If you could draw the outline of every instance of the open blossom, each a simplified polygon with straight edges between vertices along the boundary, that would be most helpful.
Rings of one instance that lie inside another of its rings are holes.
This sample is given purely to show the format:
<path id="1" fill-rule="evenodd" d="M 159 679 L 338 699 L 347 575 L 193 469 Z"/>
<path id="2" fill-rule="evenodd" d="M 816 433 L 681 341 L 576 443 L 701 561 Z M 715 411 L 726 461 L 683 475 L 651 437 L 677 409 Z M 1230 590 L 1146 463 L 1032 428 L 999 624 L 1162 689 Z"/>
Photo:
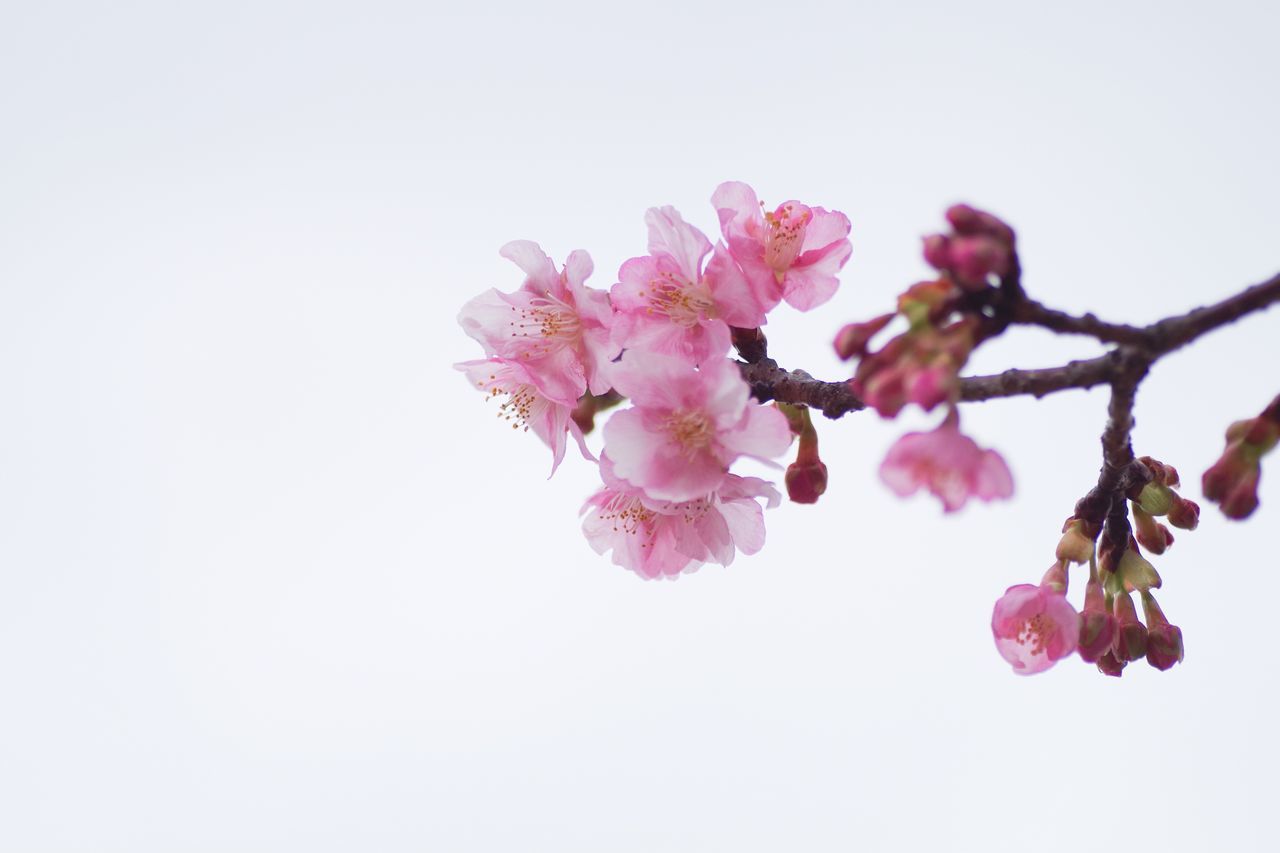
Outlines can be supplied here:
<path id="1" fill-rule="evenodd" d="M 457 363 L 454 368 L 463 371 L 470 383 L 487 393 L 488 398 L 500 400 L 498 416 L 509 422 L 513 429 L 531 431 L 551 448 L 553 455 L 552 474 L 565 456 L 567 434 L 576 440 L 583 455 L 589 459 L 593 458 L 586 446 L 581 429 L 570 419 L 576 400 L 572 398 L 554 396 L 539 385 L 537 377 L 522 362 L 501 358 L 491 358 Z"/>
<path id="2" fill-rule="evenodd" d="M 673 501 L 695 500 L 722 487 L 731 463 L 742 455 L 768 460 L 786 452 L 792 437 L 786 418 L 774 408 L 760 405 L 750 399 L 749 389 L 735 364 L 726 359 L 716 359 L 697 369 L 683 360 L 628 350 L 612 374 L 616 390 L 632 400 L 634 407 L 615 413 L 603 428 L 605 447 L 616 475 L 655 499 Z"/>
<path id="3" fill-rule="evenodd" d="M 722 233 L 731 253 L 769 310 L 783 299 L 798 310 L 807 311 L 829 300 L 838 288 L 837 274 L 851 255 L 850 222 L 844 214 L 791 201 L 784 202 L 771 212 L 765 211 L 752 188 L 742 182 L 725 182 L 711 195 L 721 223 Z"/>
<path id="4" fill-rule="evenodd" d="M 583 530 L 592 548 L 600 555 L 611 550 L 613 562 L 647 579 L 676 577 L 681 573 L 693 571 L 707 561 L 730 566 L 737 551 L 751 555 L 763 548 L 765 533 L 763 512 L 757 498 L 765 498 L 770 509 L 780 503 L 780 495 L 764 480 L 728 475 L 719 489 L 698 499 L 676 503 L 653 500 L 612 474 L 610 461 L 605 456 L 600 463 L 606 486 L 585 502 Z"/>
<path id="5" fill-rule="evenodd" d="M 1080 633 L 1080 617 L 1062 592 L 1049 585 L 1020 584 L 1010 587 L 995 604 L 992 620 L 992 630 L 999 653 L 1020 674 L 1032 674 L 1044 671 L 1075 650 Z"/>
<path id="6" fill-rule="evenodd" d="M 535 242 L 515 240 L 502 247 L 499 254 L 517 264 L 527 276 L 519 290 L 509 294 L 492 289 L 469 301 L 459 314 L 459 323 L 468 334 L 483 345 L 487 355 L 517 362 L 539 377 L 539 385 L 552 396 L 577 398 L 589 389 L 593 394 L 602 394 L 610 388 L 604 372 L 619 350 L 611 341 L 612 310 L 607 293 L 586 287 L 585 282 L 594 267 L 587 252 L 572 251 L 561 272 Z"/>
<path id="7" fill-rule="evenodd" d="M 622 346 L 683 358 L 699 364 L 727 355 L 731 343 L 730 326 L 755 329 L 765 321 L 765 310 L 745 277 L 723 246 L 717 247 L 704 271 L 703 260 L 713 249 L 704 233 L 685 222 L 673 207 L 652 208 L 645 215 L 649 238 L 649 255 L 627 260 L 619 270 L 619 281 L 610 291 L 615 312 L 614 340 Z"/>
<path id="8" fill-rule="evenodd" d="M 924 486 L 942 501 L 946 512 L 958 511 L 971 496 L 987 501 L 1012 497 L 1013 490 L 1012 476 L 1002 457 L 994 450 L 983 450 L 971 439 L 959 431 L 958 420 L 953 412 L 939 427 L 929 433 L 909 433 L 901 437 L 890 450 L 880 468 L 880 476 L 883 482 L 899 496 L 906 498 Z"/>

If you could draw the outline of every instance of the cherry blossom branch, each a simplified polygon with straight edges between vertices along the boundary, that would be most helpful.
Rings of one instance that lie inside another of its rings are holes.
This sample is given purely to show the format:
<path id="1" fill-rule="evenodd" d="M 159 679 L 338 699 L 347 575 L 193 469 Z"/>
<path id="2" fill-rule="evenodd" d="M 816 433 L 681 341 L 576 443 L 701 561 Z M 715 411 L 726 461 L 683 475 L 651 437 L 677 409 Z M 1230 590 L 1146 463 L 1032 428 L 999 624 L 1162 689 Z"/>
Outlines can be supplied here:
<path id="1" fill-rule="evenodd" d="M 960 378 L 960 400 L 967 403 L 1021 395 L 1040 397 L 1063 390 L 1120 382 L 1124 388 L 1132 378 L 1133 388 L 1122 392 L 1112 418 L 1122 414 L 1125 399 L 1130 399 L 1152 363 L 1159 358 L 1216 329 L 1280 301 L 1280 273 L 1223 301 L 1141 327 L 1105 323 L 1090 315 L 1075 317 L 1028 300 L 1019 302 L 1012 314 L 1014 321 L 1038 325 L 1058 331 L 1092 336 L 1104 342 L 1119 342 L 1123 345 L 1099 357 L 1042 369 L 1010 369 L 998 374 Z M 819 380 L 802 370 L 788 371 L 762 354 L 766 351 L 763 342 L 752 338 L 750 347 L 739 348 L 747 362 L 739 365 L 757 400 L 808 405 L 833 419 L 867 407 L 846 383 Z"/>

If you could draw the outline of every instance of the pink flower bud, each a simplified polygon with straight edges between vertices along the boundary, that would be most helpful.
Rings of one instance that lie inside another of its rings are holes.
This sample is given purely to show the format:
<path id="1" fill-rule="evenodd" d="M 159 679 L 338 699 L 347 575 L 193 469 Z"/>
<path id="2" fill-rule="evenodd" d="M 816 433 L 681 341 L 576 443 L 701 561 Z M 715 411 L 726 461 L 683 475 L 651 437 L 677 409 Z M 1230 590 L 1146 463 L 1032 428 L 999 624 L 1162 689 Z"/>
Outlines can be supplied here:
<path id="1" fill-rule="evenodd" d="M 988 286 L 988 279 L 990 275 L 1003 276 L 1008 272 L 1010 261 L 1010 249 L 987 236 L 972 236 L 953 239 L 949 247 L 950 265 L 949 269 L 958 284 L 970 290 L 978 290 Z"/>
<path id="2" fill-rule="evenodd" d="M 944 234 L 934 234 L 924 237 L 923 242 L 923 257 L 927 264 L 941 271 L 948 269 L 950 265 L 949 240 Z"/>
<path id="3" fill-rule="evenodd" d="M 1195 530 L 1198 525 L 1200 510 L 1199 505 L 1188 499 L 1178 496 L 1166 517 L 1170 524 L 1183 530 Z"/>
<path id="4" fill-rule="evenodd" d="M 1129 661 L 1140 659 L 1146 654 L 1148 635 L 1146 627 L 1138 620 L 1136 609 L 1130 596 L 1126 592 L 1115 596 L 1113 606 L 1117 624 L 1113 653 L 1118 660 Z"/>
<path id="5" fill-rule="evenodd" d="M 1179 627 L 1170 624 L 1152 594 L 1146 591 L 1142 596 L 1144 612 L 1149 628 L 1146 655 L 1149 664 L 1163 672 L 1184 659 L 1184 651 L 1182 633 Z"/>
<path id="6" fill-rule="evenodd" d="M 1260 466 L 1255 459 L 1251 459 L 1241 443 L 1235 443 L 1228 446 L 1222 457 L 1202 476 L 1202 489 L 1206 499 L 1219 504 L 1225 516 L 1238 520 L 1248 517 L 1258 506 L 1257 489 L 1260 477 Z"/>
<path id="7" fill-rule="evenodd" d="M 798 460 L 788 467 L 785 474 L 785 481 L 788 494 L 793 503 L 812 504 L 826 491 L 828 475 L 827 466 L 821 461 L 803 463 Z"/>
<path id="8" fill-rule="evenodd" d="M 1091 579 L 1086 586 L 1085 607 L 1081 615 L 1081 625 L 1078 646 L 1078 654 L 1086 662 L 1097 662 L 1110 651 L 1114 641 L 1116 630 L 1116 621 L 1113 615 L 1107 611 L 1101 584 L 1095 579 Z"/>
<path id="9" fill-rule="evenodd" d="M 1174 538 L 1170 531 L 1163 525 L 1158 522 L 1140 506 L 1134 506 L 1135 530 L 1136 539 L 1142 546 L 1154 554 L 1162 554 L 1172 545 Z"/>
<path id="10" fill-rule="evenodd" d="M 1106 675 L 1116 677 L 1121 677 L 1127 661 L 1119 659 L 1112 651 L 1109 651 L 1097 660 L 1097 664 L 1099 671 Z"/>
<path id="11" fill-rule="evenodd" d="M 945 216 L 957 233 L 964 235 L 974 235 L 981 234 L 994 238 L 1011 247 L 1015 240 L 1014 232 L 1007 224 L 993 215 L 964 204 L 956 204 L 947 210 Z"/>
<path id="12" fill-rule="evenodd" d="M 856 356 L 860 358 L 867 354 L 867 349 L 870 339 L 883 329 L 895 318 L 896 314 L 889 313 L 862 323 L 852 323 L 843 327 L 837 335 L 834 344 L 837 355 L 844 361 Z"/>

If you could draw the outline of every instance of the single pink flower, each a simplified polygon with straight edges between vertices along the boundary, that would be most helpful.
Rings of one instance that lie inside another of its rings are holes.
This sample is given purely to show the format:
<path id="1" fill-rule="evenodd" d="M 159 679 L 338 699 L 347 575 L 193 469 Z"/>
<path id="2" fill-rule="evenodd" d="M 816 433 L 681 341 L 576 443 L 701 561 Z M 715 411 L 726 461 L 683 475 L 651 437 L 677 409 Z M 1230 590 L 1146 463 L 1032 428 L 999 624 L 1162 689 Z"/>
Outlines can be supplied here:
<path id="1" fill-rule="evenodd" d="M 1075 650 L 1080 633 L 1080 617 L 1064 595 L 1048 585 L 1019 584 L 1010 587 L 995 604 L 992 620 L 992 628 L 997 648 L 1002 657 L 1011 664 L 1017 673 L 1027 675 L 1042 672 Z"/>
<path id="2" fill-rule="evenodd" d="M 464 330 L 484 347 L 487 355 L 517 362 L 539 377 L 539 385 L 555 396 L 577 398 L 587 391 L 603 395 L 610 387 L 604 372 L 620 349 L 610 341 L 613 313 L 607 293 L 587 287 L 584 282 L 594 269 L 589 255 L 582 251 L 571 252 L 561 272 L 535 242 L 515 240 L 502 247 L 499 254 L 517 264 L 527 275 L 523 285 L 514 293 L 502 293 L 493 288 L 468 302 L 457 317 Z"/>
<path id="3" fill-rule="evenodd" d="M 765 481 L 729 475 L 718 490 L 696 500 L 673 503 L 653 500 L 612 474 L 608 456 L 601 459 L 601 471 L 607 485 L 584 504 L 583 531 L 593 549 L 600 555 L 612 550 L 612 561 L 646 579 L 673 578 L 695 570 L 707 561 L 729 566 L 738 551 L 749 555 L 760 551 L 765 537 L 763 512 L 757 498 L 765 498 L 772 509 L 781 501 L 777 492 Z"/>
<path id="4" fill-rule="evenodd" d="M 971 496 L 986 501 L 1009 498 L 1013 492 L 1012 476 L 1002 457 L 994 450 L 983 450 L 971 439 L 959 432 L 958 421 L 953 412 L 937 429 L 927 433 L 909 433 L 901 437 L 890 450 L 880 468 L 880 477 L 887 486 L 901 497 L 907 497 L 924 486 L 942 501 L 946 512 L 958 511 Z"/>
<path id="5" fill-rule="evenodd" d="M 619 281 L 610 292 L 615 312 L 614 341 L 625 347 L 679 357 L 699 365 L 726 355 L 731 345 L 730 326 L 755 329 L 765 321 L 765 311 L 741 270 L 722 245 L 716 248 L 704 271 L 703 260 L 713 248 L 704 234 L 684 221 L 674 207 L 651 208 L 645 216 L 649 238 L 649 255 L 628 260 L 619 269 Z"/>
<path id="6" fill-rule="evenodd" d="M 853 251 L 848 238 L 852 225 L 843 213 L 807 206 L 796 201 L 786 201 L 771 212 L 765 211 L 752 188 L 742 182 L 726 182 L 717 187 L 711 198 L 720 219 L 722 233 L 732 255 L 741 267 L 768 311 L 784 299 L 796 309 L 807 311 L 829 300 L 838 288 L 837 274 Z"/>
<path id="7" fill-rule="evenodd" d="M 615 413 L 603 427 L 604 445 L 616 475 L 656 500 L 681 501 L 697 499 L 721 488 L 732 462 L 743 455 L 768 460 L 787 451 L 792 437 L 786 418 L 776 408 L 759 405 L 750 399 L 749 390 L 736 365 L 725 358 L 716 359 L 696 369 L 686 361 L 629 350 L 612 372 L 616 390 L 631 400 L 634 407 Z"/>
<path id="8" fill-rule="evenodd" d="M 510 423 L 514 430 L 531 431 L 551 448 L 553 454 L 552 475 L 563 459 L 566 448 L 566 435 L 572 435 L 585 458 L 595 460 L 586 446 L 581 429 L 570 418 L 577 400 L 571 398 L 554 396 L 539 386 L 538 377 L 520 362 L 501 358 L 492 358 L 458 363 L 454 367 L 463 372 L 471 383 L 486 393 L 488 398 L 501 400 L 497 415 Z"/>

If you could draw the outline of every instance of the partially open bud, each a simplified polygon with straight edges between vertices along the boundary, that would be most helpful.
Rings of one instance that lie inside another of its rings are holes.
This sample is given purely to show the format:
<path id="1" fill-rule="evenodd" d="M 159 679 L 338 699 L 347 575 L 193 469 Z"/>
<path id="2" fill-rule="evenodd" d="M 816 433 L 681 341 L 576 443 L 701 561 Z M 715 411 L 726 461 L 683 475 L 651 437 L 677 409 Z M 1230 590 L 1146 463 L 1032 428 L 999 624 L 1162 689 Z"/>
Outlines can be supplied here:
<path id="1" fill-rule="evenodd" d="M 1135 534 L 1138 543 L 1152 553 L 1157 555 L 1162 554 L 1173 544 L 1174 538 L 1170 531 L 1162 524 L 1158 522 L 1140 506 L 1135 505 L 1133 509 Z"/>
<path id="2" fill-rule="evenodd" d="M 1184 652 L 1182 633 L 1179 627 L 1169 624 L 1151 592 L 1144 592 L 1142 597 L 1144 610 L 1148 625 L 1148 638 L 1146 656 L 1149 664 L 1163 672 L 1183 660 Z"/>
<path id="3" fill-rule="evenodd" d="M 1114 598 L 1113 607 L 1117 623 L 1116 634 L 1113 649 L 1116 659 L 1127 662 L 1140 659 L 1146 654 L 1148 635 L 1147 629 L 1138 619 L 1135 606 L 1129 594 L 1122 593 Z"/>
<path id="4" fill-rule="evenodd" d="M 1167 517 L 1168 522 L 1178 528 L 1186 530 L 1195 530 L 1198 525 L 1200 510 L 1199 505 L 1188 499 L 1178 496 L 1171 508 Z"/>
<path id="5" fill-rule="evenodd" d="M 845 326 L 838 332 L 834 344 L 837 355 L 844 361 L 854 357 L 862 357 L 866 355 L 870 339 L 883 329 L 895 318 L 896 314 L 890 313 L 875 318 L 869 321 L 861 323 L 852 323 Z"/>
<path id="6" fill-rule="evenodd" d="M 1073 517 L 1066 521 L 1063 528 L 1063 534 L 1057 546 L 1055 554 L 1058 560 L 1079 564 L 1087 563 L 1094 556 L 1094 541 L 1084 533 L 1085 522 Z"/>

